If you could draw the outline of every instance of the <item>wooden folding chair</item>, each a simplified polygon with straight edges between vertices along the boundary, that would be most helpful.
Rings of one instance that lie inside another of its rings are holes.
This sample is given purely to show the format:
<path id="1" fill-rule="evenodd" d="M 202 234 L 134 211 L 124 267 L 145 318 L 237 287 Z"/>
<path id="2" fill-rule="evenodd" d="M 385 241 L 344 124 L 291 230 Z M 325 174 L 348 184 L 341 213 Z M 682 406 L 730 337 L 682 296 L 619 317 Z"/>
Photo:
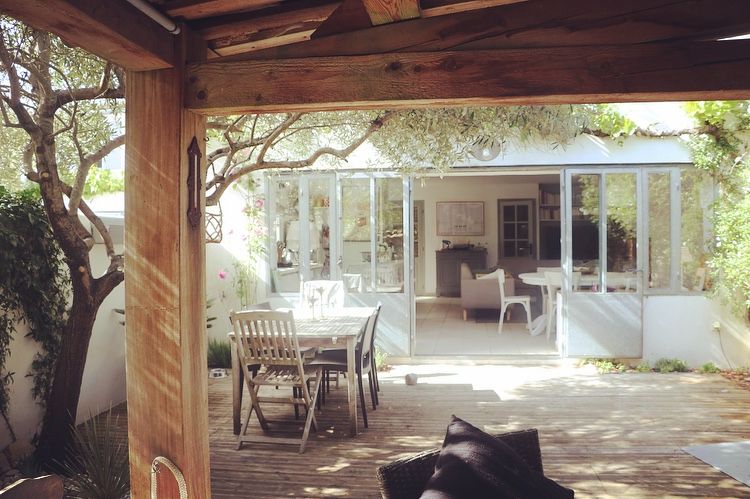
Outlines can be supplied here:
<path id="1" fill-rule="evenodd" d="M 316 430 L 317 426 L 314 413 L 314 403 L 317 397 L 322 378 L 322 367 L 305 365 L 299 346 L 292 311 L 243 311 L 230 314 L 234 330 L 237 353 L 251 399 L 251 405 L 241 432 L 238 438 L 238 450 L 246 442 L 258 442 L 296 444 L 300 445 L 299 453 L 304 452 L 310 429 Z M 262 429 L 268 432 L 270 424 L 295 423 L 291 421 L 266 419 L 260 404 L 290 404 L 296 407 L 303 406 L 307 414 L 301 439 L 269 436 L 257 437 L 246 436 L 251 414 L 255 412 Z M 262 396 L 259 391 L 262 386 L 286 387 L 292 389 L 292 396 Z M 254 364 L 262 366 L 254 377 L 249 366 Z"/>

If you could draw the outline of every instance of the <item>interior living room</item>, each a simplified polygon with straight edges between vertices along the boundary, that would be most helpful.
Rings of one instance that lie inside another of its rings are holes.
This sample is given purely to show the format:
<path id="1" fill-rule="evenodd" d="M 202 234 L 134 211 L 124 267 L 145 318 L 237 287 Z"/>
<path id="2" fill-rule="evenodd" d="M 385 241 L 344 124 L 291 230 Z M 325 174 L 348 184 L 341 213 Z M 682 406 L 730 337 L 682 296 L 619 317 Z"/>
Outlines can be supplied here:
<path id="1" fill-rule="evenodd" d="M 476 172 L 444 178 L 432 177 L 413 184 L 412 191 L 414 210 L 414 246 L 416 313 L 415 354 L 427 356 L 462 355 L 559 355 L 554 333 L 531 335 L 527 325 L 527 314 L 522 304 L 510 305 L 502 330 L 498 335 L 501 299 L 497 268 L 505 272 L 505 296 L 529 296 L 531 320 L 543 314 L 543 287 L 525 283 L 517 277 L 522 273 L 536 272 L 538 267 L 557 268 L 561 267 L 561 210 L 560 173 L 551 168 L 533 170 L 502 171 L 502 175 Z M 454 220 L 472 220 L 468 224 Z"/>

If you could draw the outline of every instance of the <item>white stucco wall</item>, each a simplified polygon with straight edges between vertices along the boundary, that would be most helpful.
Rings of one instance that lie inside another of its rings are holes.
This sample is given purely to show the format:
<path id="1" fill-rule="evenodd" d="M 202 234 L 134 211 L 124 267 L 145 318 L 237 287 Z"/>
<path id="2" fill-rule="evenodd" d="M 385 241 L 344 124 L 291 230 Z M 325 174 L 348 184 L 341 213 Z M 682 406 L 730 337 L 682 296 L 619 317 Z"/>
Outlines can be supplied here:
<path id="1" fill-rule="evenodd" d="M 711 362 L 723 368 L 731 368 L 750 365 L 750 331 L 743 321 L 735 317 L 724 307 L 715 300 L 704 296 L 653 296 L 644 298 L 643 325 L 643 358 L 652 364 L 660 358 L 676 358 L 686 361 L 690 367 L 700 367 L 703 363 Z M 716 322 L 719 326 L 718 331 L 713 327 Z"/>

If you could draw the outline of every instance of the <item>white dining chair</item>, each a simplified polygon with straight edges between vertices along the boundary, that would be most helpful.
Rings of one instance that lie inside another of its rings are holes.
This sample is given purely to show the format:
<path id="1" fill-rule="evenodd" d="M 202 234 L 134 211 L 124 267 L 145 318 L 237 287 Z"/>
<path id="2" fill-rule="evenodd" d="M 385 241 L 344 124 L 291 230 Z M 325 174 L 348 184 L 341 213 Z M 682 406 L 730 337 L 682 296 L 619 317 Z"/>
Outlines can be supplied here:
<path id="1" fill-rule="evenodd" d="M 531 333 L 531 297 L 528 295 L 506 295 L 505 290 L 505 271 L 502 269 L 498 269 L 497 274 L 498 282 L 501 300 L 501 311 L 498 326 L 498 334 L 502 334 L 503 325 L 505 320 L 505 315 L 508 308 L 511 305 L 519 304 L 523 306 L 527 315 L 527 328 Z"/>

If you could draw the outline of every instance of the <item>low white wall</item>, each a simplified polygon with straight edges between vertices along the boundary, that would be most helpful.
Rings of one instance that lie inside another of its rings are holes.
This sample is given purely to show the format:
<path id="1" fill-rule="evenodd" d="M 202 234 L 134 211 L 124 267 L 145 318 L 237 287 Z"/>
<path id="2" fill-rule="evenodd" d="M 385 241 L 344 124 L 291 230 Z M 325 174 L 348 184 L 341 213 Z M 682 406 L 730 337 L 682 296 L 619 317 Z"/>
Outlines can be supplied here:
<path id="1" fill-rule="evenodd" d="M 643 344 L 643 358 L 652 364 L 660 358 L 676 358 L 686 361 L 690 367 L 700 367 L 703 363 L 712 362 L 721 368 L 732 368 L 742 366 L 750 366 L 750 331 L 743 321 L 733 316 L 727 309 L 711 298 L 703 296 L 651 296 L 645 298 L 643 316 L 644 333 Z M 719 324 L 718 332 L 714 328 L 714 322 Z"/>
<path id="2" fill-rule="evenodd" d="M 9 346 L 10 354 L 6 361 L 6 372 L 14 372 L 13 382 L 9 387 L 9 420 L 19 442 L 30 442 L 37 430 L 42 418 L 41 408 L 34 400 L 32 396 L 33 378 L 25 376 L 29 371 L 32 360 L 37 351 L 36 342 L 26 337 L 28 329 L 25 323 L 18 323 L 16 333 Z M 4 448 L 12 442 L 11 436 L 4 422 L 0 424 L 0 448 Z"/>

